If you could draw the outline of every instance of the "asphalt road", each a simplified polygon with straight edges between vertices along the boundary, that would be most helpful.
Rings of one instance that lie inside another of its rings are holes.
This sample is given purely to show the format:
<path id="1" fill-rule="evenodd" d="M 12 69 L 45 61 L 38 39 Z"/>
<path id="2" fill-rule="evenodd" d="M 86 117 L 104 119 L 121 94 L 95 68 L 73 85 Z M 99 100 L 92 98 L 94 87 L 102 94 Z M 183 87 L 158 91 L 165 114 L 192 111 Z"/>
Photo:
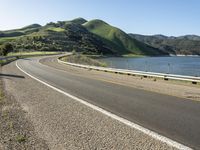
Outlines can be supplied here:
<path id="1" fill-rule="evenodd" d="M 146 91 L 130 87 L 108 82 L 82 77 L 79 75 L 77 76 L 67 72 L 61 71 L 45 65 L 39 63 L 38 58 L 32 58 L 26 59 L 18 60 L 18 65 L 24 70 L 35 77 L 52 85 L 60 89 L 84 100 L 88 102 L 98 106 L 115 114 L 156 132 L 169 138 L 195 149 L 200 149 L 200 103 L 197 101 L 188 100 L 171 96 Z M 48 61 L 53 61 L 53 59 L 48 59 Z"/>

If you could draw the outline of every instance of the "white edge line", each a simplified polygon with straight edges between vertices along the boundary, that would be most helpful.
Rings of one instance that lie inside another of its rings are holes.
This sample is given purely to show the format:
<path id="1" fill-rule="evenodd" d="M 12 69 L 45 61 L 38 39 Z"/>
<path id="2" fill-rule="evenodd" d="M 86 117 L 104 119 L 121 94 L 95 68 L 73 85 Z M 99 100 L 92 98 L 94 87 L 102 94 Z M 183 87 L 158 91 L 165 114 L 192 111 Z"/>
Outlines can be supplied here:
<path id="1" fill-rule="evenodd" d="M 63 94 L 68 97 L 73 99 L 101 113 L 126 125 L 130 127 L 140 131 L 154 138 L 155 139 L 165 143 L 169 145 L 170 146 L 174 147 L 181 150 L 192 150 L 191 148 L 177 142 L 173 140 L 163 136 L 157 133 L 143 127 L 139 125 L 125 119 L 114 114 L 103 109 L 99 107 L 89 103 L 79 98 L 61 90 L 39 79 L 33 76 L 25 71 L 21 68 L 19 67 L 18 62 L 19 61 L 16 61 L 16 65 L 18 69 L 30 77 L 47 86 L 53 89 L 58 92 Z"/>

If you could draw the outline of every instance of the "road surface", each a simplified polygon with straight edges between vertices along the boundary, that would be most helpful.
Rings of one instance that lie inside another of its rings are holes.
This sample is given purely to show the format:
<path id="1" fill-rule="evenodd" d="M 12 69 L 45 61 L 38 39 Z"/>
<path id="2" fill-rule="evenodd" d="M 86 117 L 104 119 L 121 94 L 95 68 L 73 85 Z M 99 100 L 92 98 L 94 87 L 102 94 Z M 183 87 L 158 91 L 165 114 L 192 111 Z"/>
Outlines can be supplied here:
<path id="1" fill-rule="evenodd" d="M 40 63 L 38 58 L 32 58 L 28 59 L 24 59 L 18 60 L 18 66 L 28 73 L 37 78 L 55 87 L 73 95 L 95 105 L 126 119 L 158 133 L 192 148 L 200 149 L 200 103 L 197 101 L 184 100 L 186 99 L 156 93 L 142 90 L 135 88 L 99 80 L 98 79 L 81 77 L 80 75 L 74 75 L 69 72 L 56 69 L 45 65 Z M 55 58 L 49 58 L 44 61 L 56 63 Z"/>

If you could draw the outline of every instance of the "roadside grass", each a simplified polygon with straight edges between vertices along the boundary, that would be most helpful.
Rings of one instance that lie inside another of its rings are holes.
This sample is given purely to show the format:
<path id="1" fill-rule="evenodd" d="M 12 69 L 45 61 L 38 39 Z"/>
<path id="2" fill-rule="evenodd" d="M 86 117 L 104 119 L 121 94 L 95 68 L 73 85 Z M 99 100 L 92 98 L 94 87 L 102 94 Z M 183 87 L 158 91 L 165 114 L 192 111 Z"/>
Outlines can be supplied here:
<path id="1" fill-rule="evenodd" d="M 66 30 L 65 29 L 57 27 L 58 28 L 54 27 L 49 27 L 51 28 L 47 28 L 47 30 L 52 31 L 58 32 L 62 32 Z"/>
<path id="2" fill-rule="evenodd" d="M 106 67 L 107 65 L 106 63 L 93 59 L 88 56 L 87 56 L 80 54 L 76 54 L 67 56 L 61 58 L 62 61 L 66 61 L 67 62 L 81 64 L 86 65 L 97 66 L 102 67 Z"/>
<path id="3" fill-rule="evenodd" d="M 147 57 L 143 55 L 130 54 L 124 54 L 126 55 L 122 55 L 122 57 L 130 58 L 134 58 Z"/>
<path id="4" fill-rule="evenodd" d="M 12 52 L 8 53 L 7 57 L 8 56 L 21 56 L 21 55 L 25 56 L 29 56 L 32 55 L 30 56 L 37 55 L 49 55 L 60 54 L 61 52 L 46 51 L 33 51 L 29 52 Z"/>
<path id="5" fill-rule="evenodd" d="M 17 39 L 19 37 L 2 37 L 4 38 L 0 38 L 0 45 L 1 43 L 10 42 Z"/>
<path id="6" fill-rule="evenodd" d="M 25 142 L 26 141 L 26 137 L 23 135 L 17 135 L 16 137 L 16 141 L 20 143 Z"/>

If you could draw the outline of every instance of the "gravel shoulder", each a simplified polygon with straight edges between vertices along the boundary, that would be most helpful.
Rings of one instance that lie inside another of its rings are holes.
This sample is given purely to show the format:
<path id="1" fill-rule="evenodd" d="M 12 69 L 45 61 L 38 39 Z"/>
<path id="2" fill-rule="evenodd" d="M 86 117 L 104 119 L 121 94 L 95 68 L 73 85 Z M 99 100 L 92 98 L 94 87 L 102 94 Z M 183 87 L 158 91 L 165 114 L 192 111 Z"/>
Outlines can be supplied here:
<path id="1" fill-rule="evenodd" d="M 13 96 L 3 89 L 5 88 L 4 83 L 1 77 L 0 79 L 0 129 L 0 150 L 9 150 L 13 149 L 17 150 L 30 149 L 39 149 L 43 150 L 48 149 L 48 145 L 46 143 L 44 139 L 39 138 L 35 132 L 33 125 L 29 119 L 26 111 L 22 109 L 20 105 Z"/>
<path id="2" fill-rule="evenodd" d="M 168 80 L 170 81 L 161 80 L 163 79 L 146 78 L 134 76 L 122 75 L 111 73 L 92 70 L 84 69 L 67 65 L 65 64 L 61 64 L 57 62 L 57 58 L 53 57 L 54 58 L 50 57 L 39 60 L 41 63 L 58 69 L 61 70 L 68 71 L 66 72 L 71 73 L 76 76 L 81 75 L 81 77 L 92 78 L 99 80 L 102 80 L 107 82 L 111 82 L 117 84 L 123 85 L 145 90 L 159 93 L 178 97 L 185 98 L 189 100 L 191 100 L 200 101 L 200 85 L 195 85 L 191 83 L 187 82 Z"/>
<path id="3" fill-rule="evenodd" d="M 14 107 L 15 105 L 21 113 L 19 113 L 22 122 L 18 121 L 19 126 L 23 129 L 28 129 L 24 131 L 21 129 L 19 133 L 28 131 L 32 134 L 25 134 L 28 138 L 25 144 L 28 148 L 27 149 L 77 149 L 149 149 L 175 149 L 167 145 L 146 135 L 139 131 L 129 127 L 88 107 L 77 102 L 47 87 L 25 75 L 17 69 L 14 62 L 3 67 L 2 72 L 4 74 L 16 75 L 14 76 L 3 76 L 4 87 L 7 94 L 12 98 Z M 0 129 L 1 133 L 5 132 L 5 135 L 9 135 L 4 129 Z M 0 143 L 5 146 L 4 142 L 1 138 Z M 27 126 L 27 127 L 22 126 L 24 121 Z M 18 145 L 13 144 L 14 150 Z M 19 78 L 19 76 L 23 76 L 25 78 Z M 28 141 L 29 138 L 34 140 Z M 20 149 L 24 149 L 27 147 L 23 147 Z M 32 144 L 35 143 L 35 148 Z M 15 110 L 12 107 L 11 110 Z M 17 115 L 16 111 L 14 114 Z"/>

